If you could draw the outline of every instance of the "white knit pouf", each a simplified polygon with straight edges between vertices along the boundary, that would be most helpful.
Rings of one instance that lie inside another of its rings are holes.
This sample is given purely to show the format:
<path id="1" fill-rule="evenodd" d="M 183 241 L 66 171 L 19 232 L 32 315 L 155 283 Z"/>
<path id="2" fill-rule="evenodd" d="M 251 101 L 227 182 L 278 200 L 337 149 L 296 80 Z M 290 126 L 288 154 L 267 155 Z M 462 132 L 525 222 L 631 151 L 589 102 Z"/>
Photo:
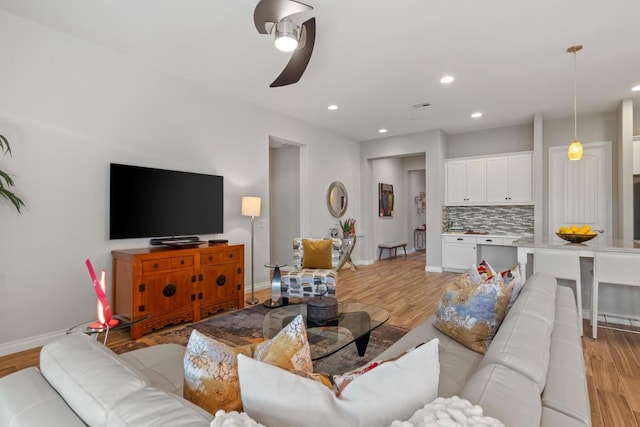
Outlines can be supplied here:
<path id="1" fill-rule="evenodd" d="M 494 418 L 483 416 L 483 411 L 481 407 L 476 405 L 472 405 L 469 401 L 454 396 L 450 398 L 439 398 L 427 404 L 422 408 L 416 411 L 408 421 L 394 421 L 390 427 L 506 427 L 502 423 Z"/>
<path id="2" fill-rule="evenodd" d="M 254 420 L 249 417 L 246 413 L 239 413 L 236 411 L 227 412 L 223 410 L 219 410 L 215 413 L 214 420 L 211 422 L 210 427 L 266 427 L 263 425 L 258 423 Z"/>

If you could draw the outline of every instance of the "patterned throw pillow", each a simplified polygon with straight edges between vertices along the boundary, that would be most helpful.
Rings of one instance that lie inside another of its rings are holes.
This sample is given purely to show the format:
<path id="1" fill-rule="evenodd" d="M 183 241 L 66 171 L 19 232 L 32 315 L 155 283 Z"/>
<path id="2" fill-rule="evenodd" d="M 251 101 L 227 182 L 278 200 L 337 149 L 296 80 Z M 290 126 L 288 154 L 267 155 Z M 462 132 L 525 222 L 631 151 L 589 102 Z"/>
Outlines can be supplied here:
<path id="1" fill-rule="evenodd" d="M 434 317 L 434 326 L 442 332 L 465 346 L 479 353 L 484 354 L 505 316 L 512 294 L 513 284 L 506 285 L 501 274 L 497 274 L 488 264 L 483 261 L 479 268 L 474 265 L 468 272 L 458 277 L 446 286 Z"/>
<path id="2" fill-rule="evenodd" d="M 189 339 L 184 359 L 185 382 L 184 389 L 184 397 L 212 414 L 221 409 L 228 411 L 242 411 L 242 405 L 238 378 L 237 355 L 241 354 L 288 370 L 311 374 L 313 367 L 303 317 L 298 316 L 273 338 L 262 343 L 233 348 L 194 330 Z"/>
<path id="3" fill-rule="evenodd" d="M 508 307 L 509 308 L 511 307 L 517 298 L 522 288 L 523 284 L 522 275 L 521 277 L 519 265 L 515 265 L 509 269 L 501 272 L 502 279 L 506 285 L 512 287 L 512 291 Z"/>

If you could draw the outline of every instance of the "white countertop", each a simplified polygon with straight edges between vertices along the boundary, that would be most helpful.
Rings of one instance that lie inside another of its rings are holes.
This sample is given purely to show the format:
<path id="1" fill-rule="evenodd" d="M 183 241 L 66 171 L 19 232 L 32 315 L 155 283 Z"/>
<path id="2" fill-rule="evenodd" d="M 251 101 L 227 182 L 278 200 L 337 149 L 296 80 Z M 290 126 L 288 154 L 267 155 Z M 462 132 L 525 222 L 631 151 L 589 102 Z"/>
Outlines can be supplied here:
<path id="1" fill-rule="evenodd" d="M 590 252 L 604 251 L 617 252 L 640 252 L 640 244 L 631 239 L 627 240 L 621 240 L 607 239 L 604 235 L 600 235 L 589 241 L 582 243 L 574 244 L 566 242 L 558 238 L 542 237 L 524 237 L 514 242 L 513 245 L 522 248 L 528 248 L 532 249 L 537 248 L 563 249 Z"/>

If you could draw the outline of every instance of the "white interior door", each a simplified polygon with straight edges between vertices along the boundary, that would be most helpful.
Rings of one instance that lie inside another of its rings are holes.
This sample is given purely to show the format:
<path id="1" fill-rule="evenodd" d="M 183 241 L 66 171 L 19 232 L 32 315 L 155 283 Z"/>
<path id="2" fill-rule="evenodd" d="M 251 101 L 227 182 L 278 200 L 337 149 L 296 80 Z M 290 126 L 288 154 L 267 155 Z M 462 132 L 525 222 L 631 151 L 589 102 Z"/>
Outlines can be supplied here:
<path id="1" fill-rule="evenodd" d="M 578 225 L 589 224 L 593 229 L 606 230 L 605 239 L 612 239 L 612 165 L 611 142 L 584 144 L 583 158 L 578 161 L 571 161 L 567 159 L 567 147 L 550 147 L 549 152 L 549 234 L 553 237 L 560 226 L 574 224 Z"/>

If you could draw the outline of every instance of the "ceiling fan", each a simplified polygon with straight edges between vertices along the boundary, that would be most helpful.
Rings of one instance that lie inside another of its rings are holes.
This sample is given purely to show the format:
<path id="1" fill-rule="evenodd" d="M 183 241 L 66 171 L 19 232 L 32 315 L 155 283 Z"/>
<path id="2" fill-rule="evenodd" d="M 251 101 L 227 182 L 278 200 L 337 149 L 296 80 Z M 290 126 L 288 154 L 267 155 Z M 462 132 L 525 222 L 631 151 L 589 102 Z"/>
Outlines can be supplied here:
<path id="1" fill-rule="evenodd" d="M 311 18 L 299 25 L 293 21 L 294 16 L 314 9 L 310 6 L 293 0 L 260 0 L 254 11 L 254 23 L 259 34 L 275 34 L 275 43 L 277 48 L 285 52 L 294 51 L 287 65 L 278 77 L 271 83 L 270 87 L 277 87 L 289 85 L 298 82 L 305 70 L 311 57 L 315 41 L 315 18 Z"/>

